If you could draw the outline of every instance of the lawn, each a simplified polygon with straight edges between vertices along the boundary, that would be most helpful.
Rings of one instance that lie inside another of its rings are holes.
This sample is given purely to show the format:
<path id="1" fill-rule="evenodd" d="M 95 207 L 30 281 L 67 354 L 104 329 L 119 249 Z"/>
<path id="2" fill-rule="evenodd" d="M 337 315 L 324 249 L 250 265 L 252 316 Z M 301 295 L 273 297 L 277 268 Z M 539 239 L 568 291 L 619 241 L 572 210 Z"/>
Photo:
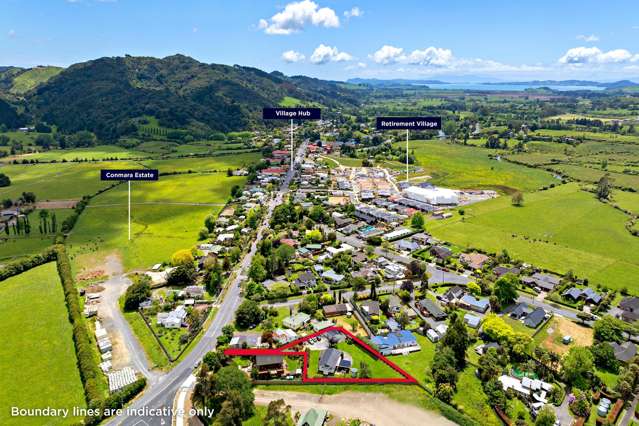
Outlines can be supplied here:
<path id="1" fill-rule="evenodd" d="M 612 196 L 614 204 L 615 203 L 620 207 L 626 210 L 631 212 L 636 215 L 639 215 L 639 194 L 637 193 L 621 191 L 614 191 Z"/>
<path id="2" fill-rule="evenodd" d="M 553 169 L 576 180 L 592 183 L 598 182 L 604 175 L 608 175 L 608 177 L 612 186 L 626 188 L 632 188 L 635 190 L 639 190 L 639 176 L 620 173 L 610 172 L 601 169 L 570 164 L 564 164 L 560 165 L 555 165 L 551 167 Z"/>
<path id="3" fill-rule="evenodd" d="M 345 352 L 352 356 L 352 364 L 353 368 L 360 369 L 360 362 L 366 363 L 369 367 L 372 378 L 401 378 L 402 376 L 386 364 L 374 357 L 367 351 L 357 344 L 349 341 L 345 341 L 337 344 L 336 348 Z M 308 373 L 308 377 L 324 377 L 318 370 L 318 364 L 321 351 L 314 350 L 310 352 L 309 360 Z"/>
<path id="4" fill-rule="evenodd" d="M 565 354 L 569 350 L 571 346 L 577 346 L 590 347 L 593 343 L 593 329 L 582 326 L 563 317 L 555 316 L 546 327 L 535 336 L 535 342 L 540 343 L 545 348 L 561 355 Z M 563 343 L 562 338 L 567 335 L 571 336 L 573 340 L 572 344 L 567 345 Z"/>
<path id="5" fill-rule="evenodd" d="M 405 355 L 398 355 L 389 357 L 389 360 L 397 365 L 416 379 L 421 383 L 426 385 L 432 388 L 431 368 L 435 352 L 435 344 L 422 335 L 414 333 L 418 343 L 422 350 Z"/>
<path id="6" fill-rule="evenodd" d="M 501 426 L 501 422 L 489 404 L 486 396 L 482 389 L 482 384 L 475 374 L 475 366 L 469 365 L 459 376 L 456 388 L 456 392 L 453 398 L 453 402 L 459 410 L 473 418 L 481 421 L 482 425 Z"/>
<path id="7" fill-rule="evenodd" d="M 209 214 L 218 214 L 229 195 L 232 185 L 244 183 L 245 177 L 228 177 L 220 172 L 212 174 L 187 174 L 161 177 L 158 182 L 132 183 L 132 240 L 128 242 L 127 207 L 127 189 L 124 184 L 94 198 L 79 219 L 68 241 L 76 269 L 81 266 L 93 267 L 108 254 L 116 251 L 121 254 L 127 270 L 145 268 L 168 259 L 176 250 L 190 247 L 197 242 L 198 231 L 202 228 L 204 218 Z M 207 203 L 210 205 L 188 205 L 188 203 Z"/>
<path id="8" fill-rule="evenodd" d="M 0 300 L 2 304 L 0 311 L 0 333 L 3 342 L 0 346 L 0 407 L 0 425 L 42 425 L 44 420 L 36 418 L 10 418 L 7 407 L 16 406 L 23 408 L 43 408 L 49 406 L 57 408 L 85 407 L 83 388 L 78 370 L 71 329 L 61 285 L 59 281 L 55 263 L 49 263 L 19 275 L 0 282 Z M 82 419 L 75 418 L 57 419 L 47 419 L 47 425 L 55 425 L 75 423 Z"/>
<path id="9" fill-rule="evenodd" d="M 609 287 L 619 289 L 626 287 L 633 293 L 639 293 L 634 277 L 639 273 L 639 239 L 631 235 L 624 227 L 627 218 L 625 214 L 595 199 L 591 193 L 581 191 L 577 184 L 568 184 L 549 190 L 526 195 L 523 207 L 513 207 L 509 197 L 502 197 L 466 207 L 464 216 L 455 215 L 450 219 L 428 222 L 427 229 L 436 237 L 462 246 L 479 248 L 495 253 L 507 249 L 512 257 L 561 273 L 572 270 L 580 277 L 586 277 L 594 284 L 604 284 Z"/>
<path id="10" fill-rule="evenodd" d="M 153 368 L 163 369 L 169 365 L 169 361 L 165 354 L 139 313 L 135 312 L 125 312 L 123 313 L 128 322 L 144 349 L 148 359 L 149 359 Z"/>
<path id="11" fill-rule="evenodd" d="M 409 150 L 413 151 L 419 166 L 424 170 L 414 176 L 428 175 L 432 177 L 431 182 L 438 185 L 464 189 L 483 188 L 495 189 L 503 192 L 524 191 L 533 191 L 558 181 L 549 173 L 541 170 L 530 168 L 505 161 L 500 161 L 489 158 L 490 150 L 482 148 L 452 144 L 439 141 L 410 141 Z"/>
<path id="12" fill-rule="evenodd" d="M 170 159 L 148 160 L 141 163 L 145 166 L 154 169 L 159 169 L 160 173 L 172 171 L 219 171 L 226 172 L 230 167 L 232 169 L 245 167 L 258 161 L 262 156 L 258 153 L 239 153 L 241 154 L 224 155 L 209 157 L 200 157 L 184 159 Z"/>

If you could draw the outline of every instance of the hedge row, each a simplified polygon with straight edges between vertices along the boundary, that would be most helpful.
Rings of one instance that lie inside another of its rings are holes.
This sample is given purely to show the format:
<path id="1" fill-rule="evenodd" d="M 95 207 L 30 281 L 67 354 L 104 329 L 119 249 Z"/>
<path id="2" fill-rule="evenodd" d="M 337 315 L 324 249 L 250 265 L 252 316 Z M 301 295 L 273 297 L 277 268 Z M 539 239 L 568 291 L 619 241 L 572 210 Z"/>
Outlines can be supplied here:
<path id="1" fill-rule="evenodd" d="M 146 387 L 146 378 L 143 377 L 124 387 L 111 395 L 99 403 L 95 408 L 99 408 L 100 415 L 92 416 L 86 416 L 84 419 L 84 425 L 96 425 L 106 418 L 105 414 L 105 410 L 109 410 L 113 411 L 121 408 L 128 402 L 141 392 Z"/>
<path id="2" fill-rule="evenodd" d="M 84 388 L 86 401 L 89 407 L 94 407 L 102 401 L 103 394 L 98 383 L 103 379 L 102 374 L 89 333 L 80 305 L 78 294 L 72 275 L 70 262 L 65 249 L 64 245 L 58 244 L 53 247 L 56 253 L 58 271 L 63 288 L 69 319 L 73 329 L 73 337 L 78 363 L 80 374 Z"/>
<path id="3" fill-rule="evenodd" d="M 44 252 L 19 260 L 11 262 L 4 266 L 0 271 L 0 281 L 2 281 L 36 267 L 52 261 L 56 258 L 56 252 L 51 248 L 47 248 Z"/>

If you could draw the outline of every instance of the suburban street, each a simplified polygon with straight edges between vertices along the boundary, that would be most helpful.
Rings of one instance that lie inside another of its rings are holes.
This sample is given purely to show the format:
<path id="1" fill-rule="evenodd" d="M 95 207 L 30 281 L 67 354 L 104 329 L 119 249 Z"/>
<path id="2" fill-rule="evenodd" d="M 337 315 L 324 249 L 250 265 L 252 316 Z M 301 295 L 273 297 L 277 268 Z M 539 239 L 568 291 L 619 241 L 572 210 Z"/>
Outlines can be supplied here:
<path id="1" fill-rule="evenodd" d="M 123 415 L 111 419 L 105 424 L 114 425 L 167 425 L 172 424 L 173 419 L 171 411 L 176 394 L 182 384 L 192 373 L 195 367 L 201 360 L 206 353 L 215 348 L 217 337 L 221 335 L 222 328 L 233 321 L 235 312 L 242 300 L 241 291 L 241 284 L 256 252 L 264 232 L 268 227 L 274 208 L 282 202 L 294 174 L 294 168 L 291 168 L 277 193 L 268 203 L 266 214 L 249 251 L 237 266 L 234 273 L 234 277 L 227 288 L 216 315 L 208 328 L 204 330 L 202 338 L 184 358 L 170 372 L 154 381 L 150 380 L 144 393 L 129 406 Z M 303 159 L 308 141 L 304 141 L 299 147 L 296 156 L 297 161 Z M 123 327 L 129 329 L 127 322 Z"/>

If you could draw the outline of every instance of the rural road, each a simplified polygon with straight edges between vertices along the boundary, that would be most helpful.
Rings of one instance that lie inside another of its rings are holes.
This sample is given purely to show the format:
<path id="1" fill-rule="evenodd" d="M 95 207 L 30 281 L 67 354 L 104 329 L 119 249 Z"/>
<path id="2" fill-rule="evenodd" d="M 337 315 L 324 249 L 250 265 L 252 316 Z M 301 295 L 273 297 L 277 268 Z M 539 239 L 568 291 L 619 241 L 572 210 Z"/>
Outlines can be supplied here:
<path id="1" fill-rule="evenodd" d="M 249 251 L 244 257 L 236 268 L 235 276 L 228 286 L 224 297 L 214 318 L 200 340 L 179 364 L 155 383 L 150 383 L 144 393 L 128 406 L 122 415 L 110 419 L 104 424 L 109 425 L 139 426 L 154 425 L 171 425 L 173 420 L 172 411 L 175 396 L 181 385 L 192 373 L 194 368 L 201 360 L 205 354 L 215 348 L 217 338 L 221 333 L 222 328 L 233 321 L 235 312 L 242 300 L 241 291 L 241 285 L 264 232 L 268 228 L 271 216 L 275 207 L 281 204 L 294 174 L 294 169 L 290 169 L 277 193 L 268 203 L 266 214 Z M 296 159 L 298 161 L 304 157 L 307 140 L 299 146 Z"/>
<path id="2" fill-rule="evenodd" d="M 267 405 L 270 401 L 282 399 L 294 410 L 302 413 L 311 408 L 323 408 L 339 419 L 359 419 L 378 426 L 421 426 L 425 425 L 438 426 L 451 426 L 455 424 L 437 413 L 421 409 L 415 406 L 401 403 L 383 394 L 375 393 L 346 392 L 335 395 L 321 395 L 302 392 L 291 392 L 255 390 L 255 403 L 259 405 Z"/>

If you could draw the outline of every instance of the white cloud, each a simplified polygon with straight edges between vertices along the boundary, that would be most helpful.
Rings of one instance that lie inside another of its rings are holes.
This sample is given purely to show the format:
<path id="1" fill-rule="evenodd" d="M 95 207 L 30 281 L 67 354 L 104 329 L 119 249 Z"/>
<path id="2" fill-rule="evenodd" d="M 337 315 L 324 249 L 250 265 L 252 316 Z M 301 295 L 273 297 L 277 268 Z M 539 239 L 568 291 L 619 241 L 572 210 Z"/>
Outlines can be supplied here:
<path id="1" fill-rule="evenodd" d="M 589 35 L 579 35 L 575 38 L 586 42 L 596 42 L 600 40 L 599 37 L 593 34 Z"/>
<path id="2" fill-rule="evenodd" d="M 10 29 L 7 34 L 8 37 L 10 38 L 14 38 L 16 35 L 16 31 L 14 29 Z"/>
<path id="3" fill-rule="evenodd" d="M 339 18 L 336 14 L 334 10 L 327 7 L 320 8 L 318 4 L 310 0 L 304 0 L 297 2 L 293 2 L 286 5 L 282 11 L 275 14 L 269 20 L 261 18 L 258 24 L 258 28 L 264 30 L 265 34 L 278 35 L 287 35 L 301 31 L 305 25 L 310 24 L 316 26 L 322 26 L 328 28 L 337 28 L 340 24 Z"/>
<path id="4" fill-rule="evenodd" d="M 403 50 L 404 49 L 389 45 L 385 45 L 371 55 L 369 55 L 372 60 L 377 63 L 385 65 L 394 63 L 398 61 L 403 55 Z"/>
<path id="5" fill-rule="evenodd" d="M 288 63 L 294 63 L 302 61 L 305 59 L 305 55 L 302 54 L 293 50 L 289 50 L 284 52 L 283 52 L 281 56 L 284 61 Z"/>
<path id="6" fill-rule="evenodd" d="M 362 69 L 367 68 L 368 65 L 364 62 L 358 62 L 355 64 L 353 64 L 346 67 L 345 69 L 348 70 Z"/>
<path id="7" fill-rule="evenodd" d="M 199 30 L 199 28 L 197 27 L 193 27 L 192 30 L 193 33 L 197 33 Z"/>
<path id="8" fill-rule="evenodd" d="M 352 18 L 353 17 L 359 17 L 363 15 L 363 12 L 359 7 L 355 6 L 356 7 L 352 7 L 351 9 L 344 12 L 344 16 L 348 19 Z"/>
<path id="9" fill-rule="evenodd" d="M 353 59 L 352 55 L 348 54 L 349 53 L 339 51 L 337 47 L 333 47 L 321 44 L 314 50 L 310 58 L 311 62 L 318 65 L 323 64 L 330 62 L 340 62 L 349 61 Z"/>
<path id="10" fill-rule="evenodd" d="M 410 54 L 403 54 L 405 49 L 389 45 L 385 45 L 369 56 L 373 61 L 379 64 L 387 65 L 397 63 L 402 63 L 415 65 L 434 66 L 445 66 L 450 64 L 454 60 L 452 51 L 449 49 L 434 47 L 413 50 Z"/>
<path id="11" fill-rule="evenodd" d="M 605 52 L 596 47 L 576 47 L 570 49 L 559 59 L 559 63 L 571 65 L 596 64 L 615 64 L 627 62 L 634 62 L 639 60 L 639 54 L 634 55 L 625 49 L 616 49 Z"/>
<path id="12" fill-rule="evenodd" d="M 406 62 L 410 64 L 422 65 L 443 66 L 449 65 L 453 59 L 453 55 L 451 50 L 442 48 L 433 47 L 429 47 L 422 50 L 414 50 L 406 57 Z"/>

